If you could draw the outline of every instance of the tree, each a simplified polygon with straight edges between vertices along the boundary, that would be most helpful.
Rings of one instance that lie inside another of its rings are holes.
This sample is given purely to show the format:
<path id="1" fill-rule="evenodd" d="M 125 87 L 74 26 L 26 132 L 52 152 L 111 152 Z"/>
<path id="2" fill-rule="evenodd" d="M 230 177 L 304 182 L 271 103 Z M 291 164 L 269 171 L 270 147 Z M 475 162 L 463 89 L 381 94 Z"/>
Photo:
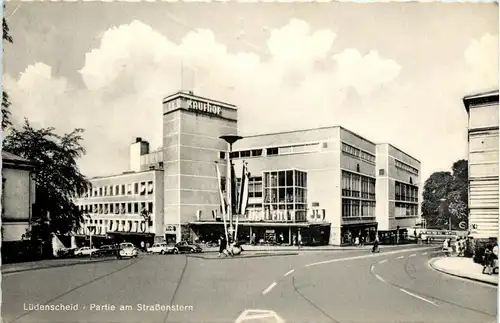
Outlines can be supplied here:
<path id="1" fill-rule="evenodd" d="M 56 134 L 53 128 L 34 129 L 26 119 L 24 124 L 21 130 L 13 129 L 4 141 L 4 149 L 14 154 L 34 162 L 37 168 L 36 181 L 36 200 L 34 217 L 36 221 L 34 230 L 40 230 L 39 234 L 45 236 L 50 233 L 64 234 L 78 229 L 83 219 L 83 215 L 73 202 L 76 193 L 88 188 L 90 184 L 80 172 L 76 160 L 87 153 L 81 144 L 83 129 L 75 129 L 71 133 L 61 136 Z M 50 220 L 47 225 L 47 220 L 46 214 L 50 215 Z M 33 232 L 32 236 L 37 234 Z"/>
<path id="2" fill-rule="evenodd" d="M 442 202 L 439 200 L 447 198 L 448 193 L 451 189 L 451 186 L 453 182 L 453 175 L 449 172 L 435 172 L 427 179 L 424 185 L 422 208 L 422 212 L 428 227 L 443 227 L 448 215 L 446 211 L 442 215 L 442 211 L 448 209 L 445 207 L 443 208 Z"/>
<path id="3" fill-rule="evenodd" d="M 465 160 L 459 160 L 453 164 L 452 169 L 453 173 L 447 172 L 435 172 L 425 182 L 423 195 L 422 212 L 428 226 L 433 227 L 448 228 L 450 220 L 452 229 L 459 229 L 459 223 L 463 221 L 467 223 L 468 213 L 468 162 Z"/>
<path id="4" fill-rule="evenodd" d="M 11 120 L 11 116 L 10 107 L 11 103 L 9 100 L 8 94 L 4 91 L 2 91 L 2 106 L 1 110 L 2 114 L 2 125 L 1 123 L 2 130 L 4 130 L 10 126 L 12 125 Z M 13 40 L 10 34 L 9 28 L 7 23 L 5 17 L 3 17 L 3 40 L 13 44 Z M 5 11 L 5 3 L 4 5 L 4 13 Z"/>

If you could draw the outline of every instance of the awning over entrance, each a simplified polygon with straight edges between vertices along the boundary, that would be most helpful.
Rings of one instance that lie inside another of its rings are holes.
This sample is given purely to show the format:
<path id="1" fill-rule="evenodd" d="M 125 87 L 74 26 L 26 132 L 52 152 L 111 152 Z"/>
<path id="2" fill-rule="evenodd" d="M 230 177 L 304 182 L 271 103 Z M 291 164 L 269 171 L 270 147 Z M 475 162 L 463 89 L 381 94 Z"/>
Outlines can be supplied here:
<path id="1" fill-rule="evenodd" d="M 243 222 L 239 222 L 237 226 L 250 227 L 307 227 L 313 227 L 326 226 L 330 226 L 330 223 L 324 222 L 318 223 L 298 222 Z M 225 222 L 211 221 L 195 221 L 188 224 L 193 225 L 223 225 Z M 235 222 L 232 223 L 235 225 Z"/>
<path id="2" fill-rule="evenodd" d="M 371 226 L 375 226 L 379 223 L 375 221 L 371 222 L 367 222 L 351 223 L 346 223 L 342 224 L 342 227 L 350 228 L 351 227 L 362 227 Z"/>
<path id="3" fill-rule="evenodd" d="M 106 233 L 108 234 L 106 235 L 118 235 L 135 236 L 140 236 L 149 237 L 153 237 L 154 235 L 155 234 L 151 233 L 133 232 L 119 231 L 111 231 Z"/>

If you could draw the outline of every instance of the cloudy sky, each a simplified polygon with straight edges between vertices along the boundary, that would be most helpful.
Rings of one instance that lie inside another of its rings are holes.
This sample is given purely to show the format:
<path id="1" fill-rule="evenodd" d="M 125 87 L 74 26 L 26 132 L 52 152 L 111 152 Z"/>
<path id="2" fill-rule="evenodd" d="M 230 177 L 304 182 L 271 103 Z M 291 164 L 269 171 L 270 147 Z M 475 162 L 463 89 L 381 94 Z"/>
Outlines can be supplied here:
<path id="1" fill-rule="evenodd" d="M 8 2 L 5 13 L 15 44 L 6 44 L 3 81 L 11 97 L 13 117 L 18 125 L 26 117 L 37 126 L 52 126 L 62 133 L 77 127 L 86 129 L 84 144 L 89 153 L 81 162 L 82 171 L 89 176 L 117 173 L 128 169 L 128 146 L 138 135 L 150 141 L 153 148 L 161 145 L 161 99 L 181 88 L 181 65 L 192 68 L 194 82 L 184 82 L 193 85 L 196 94 L 235 104 L 239 107 L 239 129 L 242 135 L 334 125 L 342 125 L 376 142 L 390 142 L 421 160 L 424 179 L 436 170 L 447 170 L 455 160 L 466 157 L 467 141 L 467 116 L 461 100 L 463 95 L 498 88 L 498 7 L 493 4 L 386 3 L 370 4 L 340 3 L 292 4 L 154 3 L 35 3 Z"/>

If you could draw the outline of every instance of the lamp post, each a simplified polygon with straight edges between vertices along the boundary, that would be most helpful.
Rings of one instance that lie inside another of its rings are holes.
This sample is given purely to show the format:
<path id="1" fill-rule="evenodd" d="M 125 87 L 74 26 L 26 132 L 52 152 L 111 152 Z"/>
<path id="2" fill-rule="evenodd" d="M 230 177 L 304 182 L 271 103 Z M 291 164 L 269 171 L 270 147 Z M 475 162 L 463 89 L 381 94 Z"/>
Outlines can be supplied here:
<path id="1" fill-rule="evenodd" d="M 444 210 L 445 210 L 444 208 L 445 202 L 448 200 L 444 198 L 441 198 L 440 200 L 441 204 L 441 208 L 442 216 L 444 215 Z M 452 230 L 451 221 L 451 213 L 448 218 L 448 222 L 449 230 L 450 231 Z"/>
<path id="2" fill-rule="evenodd" d="M 231 170 L 232 164 L 232 160 L 231 156 L 232 150 L 232 145 L 237 141 L 243 137 L 234 135 L 223 135 L 218 138 L 225 140 L 227 144 L 226 161 L 227 161 L 226 192 L 228 207 L 227 213 L 230 223 L 230 228 L 229 230 L 234 242 L 235 238 L 234 235 L 232 207 L 233 207 L 232 202 L 232 193 L 231 195 L 232 187 L 232 174 Z"/>

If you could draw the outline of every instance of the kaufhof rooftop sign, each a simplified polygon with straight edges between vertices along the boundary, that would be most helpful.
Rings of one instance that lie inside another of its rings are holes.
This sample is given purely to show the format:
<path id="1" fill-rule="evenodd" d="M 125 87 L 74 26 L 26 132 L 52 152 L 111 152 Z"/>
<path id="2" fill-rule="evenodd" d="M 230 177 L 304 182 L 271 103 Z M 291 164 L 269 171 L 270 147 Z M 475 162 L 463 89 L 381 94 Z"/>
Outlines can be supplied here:
<path id="1" fill-rule="evenodd" d="M 215 115 L 221 115 L 223 106 L 215 103 L 194 98 L 179 97 L 169 102 L 166 102 L 166 107 L 165 107 L 167 111 L 172 111 L 182 107 L 182 108 L 196 112 Z"/>

